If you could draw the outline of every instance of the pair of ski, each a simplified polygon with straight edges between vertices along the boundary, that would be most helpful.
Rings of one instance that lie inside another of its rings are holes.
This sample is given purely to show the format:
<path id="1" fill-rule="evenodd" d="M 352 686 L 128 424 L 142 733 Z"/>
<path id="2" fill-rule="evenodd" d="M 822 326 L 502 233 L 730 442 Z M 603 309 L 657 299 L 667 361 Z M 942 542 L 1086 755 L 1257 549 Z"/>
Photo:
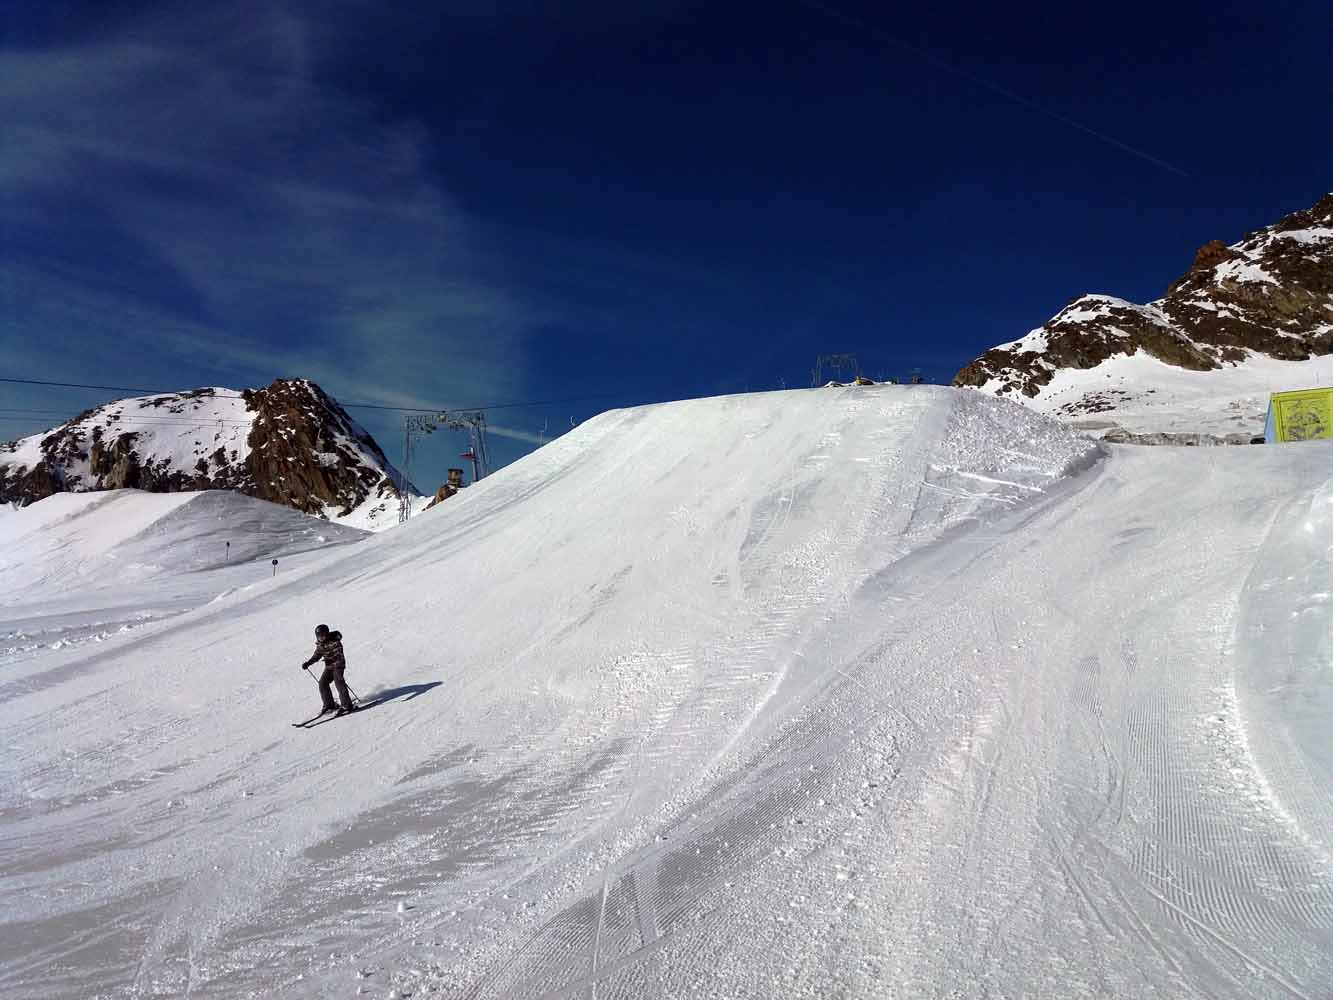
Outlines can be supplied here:
<path id="1" fill-rule="evenodd" d="M 379 703 L 379 698 L 370 702 L 356 705 L 352 711 L 339 714 L 335 711 L 325 711 L 312 718 L 299 722 L 292 723 L 292 727 L 309 729 L 333 720 L 362 711 Z"/>

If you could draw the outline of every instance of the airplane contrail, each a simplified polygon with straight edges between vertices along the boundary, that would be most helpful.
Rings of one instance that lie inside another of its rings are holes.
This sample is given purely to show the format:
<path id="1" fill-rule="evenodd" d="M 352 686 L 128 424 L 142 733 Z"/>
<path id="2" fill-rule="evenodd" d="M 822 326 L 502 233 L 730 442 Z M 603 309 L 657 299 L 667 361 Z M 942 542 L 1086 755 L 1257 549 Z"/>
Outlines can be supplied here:
<path id="1" fill-rule="evenodd" d="M 1006 98 L 1022 106 L 1051 118 L 1154 165 L 1183 177 L 1189 177 L 1188 172 L 1162 159 L 1063 114 L 977 74 L 939 58 L 931 53 L 882 30 L 860 18 L 815 0 L 795 0 L 799 3 L 855 27 L 911 53 L 929 64 Z"/>

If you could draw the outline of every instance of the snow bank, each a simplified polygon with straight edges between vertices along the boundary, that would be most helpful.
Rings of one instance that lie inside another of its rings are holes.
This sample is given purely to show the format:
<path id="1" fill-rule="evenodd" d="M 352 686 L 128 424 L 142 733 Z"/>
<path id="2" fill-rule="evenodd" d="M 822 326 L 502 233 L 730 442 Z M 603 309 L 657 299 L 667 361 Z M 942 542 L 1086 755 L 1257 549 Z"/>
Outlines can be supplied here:
<path id="1" fill-rule="evenodd" d="M 1330 449 L 1108 449 L 1022 407 L 961 389 L 874 386 L 735 396 L 608 412 L 394 531 L 330 552 L 119 642 L 16 653 L 0 674 L 0 720 L 9 746 L 0 797 L 0 975 L 8 995 L 333 996 L 360 991 L 473 998 L 1023 995 L 1242 995 L 1244 989 L 1314 996 L 1329 979 L 1333 888 L 1312 849 L 1326 834 L 1271 778 L 1264 796 L 1258 768 L 1274 752 L 1226 693 L 1238 666 L 1235 626 L 1248 599 L 1237 584 L 1286 536 L 1275 514 L 1322 483 Z M 342 630 L 350 680 L 369 708 L 305 732 L 287 726 L 316 707 L 314 685 L 298 670 L 318 621 Z M 184 577 L 160 577 L 163 600 Z M 218 568 L 188 576 L 224 583 Z"/>
<path id="2" fill-rule="evenodd" d="M 1245 581 L 1245 602 L 1237 629 L 1238 665 L 1232 685 L 1228 689 L 1229 722 L 1240 737 L 1240 750 L 1255 773 L 1254 794 L 1277 810 L 1293 834 L 1323 861 L 1325 874 L 1333 881 L 1333 737 L 1329 731 L 1333 713 L 1333 636 L 1333 481 L 1330 477 L 1313 490 L 1293 494 L 1276 515 L 1268 544 Z M 1330 454 L 1321 448 L 1320 458 Z"/>
<path id="3" fill-rule="evenodd" d="M 1064 369 L 1057 371 L 1052 380 L 1039 396 L 1022 402 L 1035 411 L 1069 421 L 1075 429 L 1098 434 L 1117 426 L 1130 434 L 1212 435 L 1244 442 L 1263 433 L 1269 397 L 1274 392 L 1333 385 L 1333 355 L 1292 362 L 1253 355 L 1243 362 L 1202 373 L 1171 366 L 1141 352 L 1130 356 L 1118 355 L 1088 370 Z M 1100 393 L 1115 410 L 1103 414 L 1086 411 L 1084 397 Z"/>
<path id="4" fill-rule="evenodd" d="M 86 493 L 58 493 L 13 512 L 0 521 L 0 593 L 14 603 L 30 603 L 43 595 L 64 594 L 83 588 L 124 585 L 154 576 L 170 576 L 265 558 L 283 556 L 363 537 L 362 531 L 313 518 L 281 506 L 226 491 L 159 494 L 127 489 Z"/>

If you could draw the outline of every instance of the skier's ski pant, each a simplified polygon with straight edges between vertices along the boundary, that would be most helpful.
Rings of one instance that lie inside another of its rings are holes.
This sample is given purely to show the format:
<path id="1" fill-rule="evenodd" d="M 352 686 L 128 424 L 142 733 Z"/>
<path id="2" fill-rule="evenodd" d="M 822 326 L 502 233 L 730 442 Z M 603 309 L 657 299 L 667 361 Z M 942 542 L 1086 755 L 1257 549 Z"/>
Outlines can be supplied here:
<path id="1" fill-rule="evenodd" d="M 318 681 L 324 709 L 332 709 L 336 707 L 330 688 L 335 684 L 341 705 L 345 709 L 352 709 L 352 700 L 344 679 L 344 666 L 326 666 L 323 671 Z"/>

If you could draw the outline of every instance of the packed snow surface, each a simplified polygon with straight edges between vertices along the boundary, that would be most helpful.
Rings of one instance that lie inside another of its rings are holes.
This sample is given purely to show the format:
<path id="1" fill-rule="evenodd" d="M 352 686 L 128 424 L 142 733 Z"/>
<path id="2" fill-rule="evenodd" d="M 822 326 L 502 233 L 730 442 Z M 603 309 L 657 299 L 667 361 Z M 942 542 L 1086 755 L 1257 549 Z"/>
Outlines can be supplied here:
<path id="1" fill-rule="evenodd" d="M 1241 362 L 1210 371 L 1193 371 L 1166 364 L 1141 351 L 1132 355 L 1117 355 L 1090 369 L 1059 369 L 1038 397 L 1021 399 L 1022 405 L 1070 422 L 1072 427 L 1097 435 L 1116 426 L 1132 434 L 1204 435 L 1244 442 L 1263 435 L 1269 399 L 1274 392 L 1333 386 L 1333 354 L 1300 361 L 1283 361 L 1255 354 Z M 1112 409 L 1105 413 L 1089 412 L 1085 400 L 1098 396 Z M 984 393 L 993 393 L 1000 383 L 995 380 L 979 388 Z"/>
<path id="2" fill-rule="evenodd" d="M 873 386 L 726 397 L 606 413 L 397 530 L 327 551 L 224 599 L 98 644 L 0 653 L 0 899 L 0 993 L 7 997 L 379 997 L 536 998 L 745 997 L 1323 997 L 1333 977 L 1333 676 L 1328 667 L 1333 586 L 1333 453 L 1326 442 L 1237 449 L 1117 448 L 1096 444 L 1029 410 L 961 389 Z M 340 629 L 363 712 L 304 730 L 288 727 L 317 708 L 315 686 L 299 670 L 319 621 Z M 164 599 L 184 578 L 212 579 L 220 568 L 153 578 Z"/>
<path id="3" fill-rule="evenodd" d="M 189 610 L 263 583 L 277 575 L 276 558 L 284 573 L 313 559 L 318 551 L 368 538 L 365 532 L 312 517 L 285 507 L 228 491 L 208 491 L 162 494 L 127 489 L 84 493 L 58 493 L 23 508 L 1 507 L 0 526 L 0 667 L 18 653 L 98 641 Z"/>

